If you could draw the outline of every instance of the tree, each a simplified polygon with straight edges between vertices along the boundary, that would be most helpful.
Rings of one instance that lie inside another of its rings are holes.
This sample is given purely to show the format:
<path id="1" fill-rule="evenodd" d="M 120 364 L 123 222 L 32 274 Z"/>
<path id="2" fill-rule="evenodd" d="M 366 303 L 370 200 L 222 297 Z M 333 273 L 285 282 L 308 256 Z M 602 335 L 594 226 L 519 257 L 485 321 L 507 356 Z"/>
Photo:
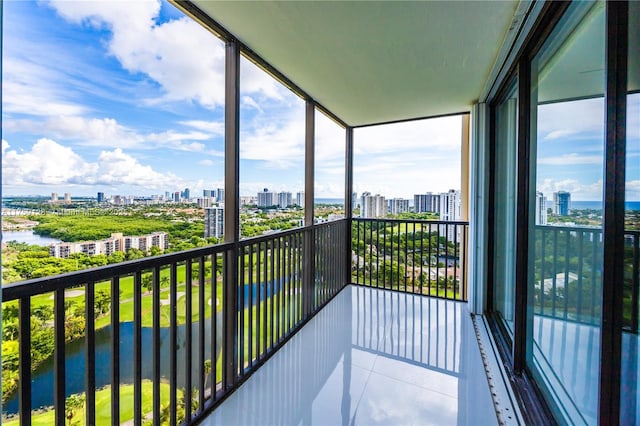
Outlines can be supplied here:
<path id="1" fill-rule="evenodd" d="M 8 321 L 3 321 L 2 330 L 2 335 L 4 340 L 17 340 L 19 333 L 19 323 L 17 319 L 12 319 Z"/>
<path id="2" fill-rule="evenodd" d="M 108 291 L 102 289 L 97 291 L 94 299 L 94 303 L 96 315 L 96 317 L 103 315 L 109 312 L 110 306 L 110 295 Z"/>
<path id="3" fill-rule="evenodd" d="M 85 394 L 83 393 L 81 394 L 73 394 L 66 398 L 65 405 L 65 415 L 71 426 L 72 420 L 74 416 L 76 411 L 84 407 L 85 399 Z"/>
<path id="4" fill-rule="evenodd" d="M 141 283 L 142 287 L 147 291 L 145 292 L 151 292 L 153 284 L 153 278 L 152 274 L 144 274 L 142 277 Z"/>

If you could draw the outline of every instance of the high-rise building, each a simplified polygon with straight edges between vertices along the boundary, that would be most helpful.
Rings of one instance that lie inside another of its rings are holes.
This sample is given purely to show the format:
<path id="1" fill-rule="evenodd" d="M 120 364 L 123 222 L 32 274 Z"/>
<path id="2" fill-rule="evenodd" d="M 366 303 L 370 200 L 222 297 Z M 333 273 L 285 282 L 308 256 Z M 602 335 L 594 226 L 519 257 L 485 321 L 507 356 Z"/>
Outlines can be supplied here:
<path id="1" fill-rule="evenodd" d="M 217 188 L 215 192 L 215 197 L 219 203 L 221 203 L 225 201 L 225 190 L 222 188 Z"/>
<path id="2" fill-rule="evenodd" d="M 214 237 L 222 239 L 224 234 L 224 207 L 210 207 L 205 209 L 205 223 L 204 238 Z"/>
<path id="3" fill-rule="evenodd" d="M 173 193 L 173 201 L 177 203 L 179 203 L 181 201 L 180 196 L 181 195 L 179 191 L 177 191 Z"/>
<path id="4" fill-rule="evenodd" d="M 394 199 L 389 200 L 389 212 L 394 215 L 407 212 L 409 211 L 409 199 L 394 198 Z"/>
<path id="5" fill-rule="evenodd" d="M 58 194 L 54 192 L 54 193 L 51 194 L 51 197 L 50 202 L 53 203 L 54 203 L 58 202 Z"/>
<path id="6" fill-rule="evenodd" d="M 440 208 L 440 195 L 429 192 L 423 194 L 414 194 L 414 210 L 416 213 L 433 212 L 439 212 Z"/>
<path id="7" fill-rule="evenodd" d="M 352 194 L 352 210 L 353 212 L 356 208 L 358 204 L 357 199 L 357 194 L 358 193 L 354 192 Z"/>
<path id="8" fill-rule="evenodd" d="M 189 200 L 190 198 L 190 192 L 189 188 L 185 188 L 181 193 L 181 198 L 185 200 Z"/>
<path id="9" fill-rule="evenodd" d="M 71 203 L 72 199 L 71 201 L 71 194 L 68 192 L 67 191 L 64 195 L 64 202 L 67 203 Z"/>
<path id="10" fill-rule="evenodd" d="M 210 190 L 204 189 L 203 192 L 203 197 L 208 198 L 215 198 L 216 196 L 216 191 L 214 190 Z"/>
<path id="11" fill-rule="evenodd" d="M 285 208 L 291 205 L 292 205 L 292 193 L 290 192 L 281 192 L 279 193 L 278 194 L 278 206 L 282 208 Z"/>
<path id="12" fill-rule="evenodd" d="M 564 191 L 553 192 L 553 211 L 555 215 L 565 216 L 569 215 L 571 207 L 571 193 Z"/>
<path id="13" fill-rule="evenodd" d="M 547 215 L 546 198 L 542 192 L 536 191 L 535 215 L 535 225 L 547 225 Z"/>
<path id="14" fill-rule="evenodd" d="M 361 211 L 361 217 L 366 218 L 375 218 L 382 217 L 386 216 L 387 212 L 387 203 L 385 197 L 378 194 L 372 195 L 368 192 L 364 192 L 362 196 Z"/>
<path id="15" fill-rule="evenodd" d="M 460 192 L 452 189 L 447 192 L 439 194 L 439 210 L 440 220 L 445 221 L 455 221 L 460 220 L 461 214 L 461 203 Z"/>
<path id="16" fill-rule="evenodd" d="M 104 202 L 105 201 L 105 197 L 104 192 L 98 192 L 97 195 L 97 202 L 100 203 Z"/>
<path id="17" fill-rule="evenodd" d="M 270 192 L 267 187 L 262 190 L 264 191 L 257 193 L 257 207 L 270 207 L 276 204 L 276 197 L 274 192 Z"/>
<path id="18" fill-rule="evenodd" d="M 305 204 L 305 195 L 304 191 L 300 191 L 302 192 L 297 192 L 296 197 L 296 205 L 302 207 L 300 208 L 304 208 Z"/>

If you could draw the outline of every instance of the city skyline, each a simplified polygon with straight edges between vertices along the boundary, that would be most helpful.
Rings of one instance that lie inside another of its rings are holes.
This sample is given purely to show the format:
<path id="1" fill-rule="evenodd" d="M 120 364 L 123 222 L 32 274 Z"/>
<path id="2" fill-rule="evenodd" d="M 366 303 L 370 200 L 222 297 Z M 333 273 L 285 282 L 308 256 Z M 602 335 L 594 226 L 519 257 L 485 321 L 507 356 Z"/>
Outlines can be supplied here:
<path id="1" fill-rule="evenodd" d="M 8 196 L 70 192 L 81 196 L 95 196 L 96 192 L 132 194 L 183 190 L 187 186 L 195 192 L 224 183 L 224 44 L 167 2 L 68 2 L 55 0 L 38 2 L 4 2 L 2 152 L 3 194 Z M 354 192 L 369 191 L 409 199 L 428 182 L 431 191 L 442 192 L 461 185 L 461 117 L 455 116 L 354 129 Z M 241 61 L 240 130 L 240 194 L 252 194 L 267 186 L 276 191 L 295 192 L 304 187 L 304 101 L 243 57 Z M 602 98 L 593 98 L 574 108 L 571 102 L 539 106 L 537 189 L 548 197 L 559 190 L 571 192 L 573 201 L 602 199 Z M 344 130 L 322 114 L 316 112 L 315 197 L 340 199 L 344 194 Z M 640 200 L 640 169 L 639 128 L 628 128 L 627 200 Z M 628 116 L 640 114 L 640 94 L 628 95 Z"/>

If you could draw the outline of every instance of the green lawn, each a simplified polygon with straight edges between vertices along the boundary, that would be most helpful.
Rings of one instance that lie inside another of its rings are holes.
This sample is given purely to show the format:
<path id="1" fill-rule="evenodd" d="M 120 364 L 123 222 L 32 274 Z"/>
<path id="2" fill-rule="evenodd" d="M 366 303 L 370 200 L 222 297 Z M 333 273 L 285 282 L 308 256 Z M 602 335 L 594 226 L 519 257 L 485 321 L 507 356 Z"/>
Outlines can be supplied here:
<path id="1" fill-rule="evenodd" d="M 111 388 L 107 387 L 96 392 L 95 396 L 96 404 L 96 424 L 111 424 Z M 120 388 L 120 421 L 125 422 L 133 419 L 133 395 L 134 389 L 133 385 L 122 385 Z M 144 414 L 149 413 L 153 410 L 153 385 L 151 381 L 146 380 L 142 382 L 142 410 Z M 55 424 L 55 411 L 51 410 L 43 413 L 36 414 L 32 416 L 32 425 L 37 426 L 49 426 Z M 169 384 L 161 383 L 160 387 L 161 391 L 160 393 L 161 407 L 169 403 Z M 74 412 L 73 425 L 80 425 L 84 424 L 84 408 Z M 19 418 L 8 421 L 2 423 L 7 426 L 19 426 Z M 182 391 L 178 389 L 178 399 L 182 398 Z"/>

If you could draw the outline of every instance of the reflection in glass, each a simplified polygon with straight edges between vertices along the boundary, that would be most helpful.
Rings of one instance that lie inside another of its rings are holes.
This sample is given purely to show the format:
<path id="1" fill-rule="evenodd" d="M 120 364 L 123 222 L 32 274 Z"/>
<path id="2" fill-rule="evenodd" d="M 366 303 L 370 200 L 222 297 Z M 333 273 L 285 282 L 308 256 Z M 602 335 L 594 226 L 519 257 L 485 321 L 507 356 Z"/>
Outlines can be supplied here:
<path id="1" fill-rule="evenodd" d="M 640 357 L 638 343 L 640 283 L 640 119 L 640 2 L 629 2 L 629 38 L 627 114 L 626 137 L 625 198 L 624 286 L 623 303 L 622 365 L 621 380 L 621 424 L 637 424 L 640 419 L 640 401 L 638 395 L 638 389 Z"/>
<path id="2" fill-rule="evenodd" d="M 570 423 L 593 424 L 597 422 L 601 303 L 603 178 L 605 21 L 603 2 L 590 3 L 573 3 L 532 61 L 531 68 L 531 179 L 529 211 L 528 321 L 527 362 L 557 418 Z M 547 210 L 546 224 L 541 223 L 539 211 Z M 537 193 L 542 193 L 550 203 L 540 199 Z"/>
<path id="3" fill-rule="evenodd" d="M 515 275 L 515 249 L 516 195 L 516 177 L 517 127 L 517 82 L 513 82 L 505 98 L 496 108 L 496 122 L 495 163 L 494 180 L 495 184 L 494 193 L 494 230 L 495 234 L 494 261 L 494 309 L 502 319 L 510 335 L 513 335 Z"/>

